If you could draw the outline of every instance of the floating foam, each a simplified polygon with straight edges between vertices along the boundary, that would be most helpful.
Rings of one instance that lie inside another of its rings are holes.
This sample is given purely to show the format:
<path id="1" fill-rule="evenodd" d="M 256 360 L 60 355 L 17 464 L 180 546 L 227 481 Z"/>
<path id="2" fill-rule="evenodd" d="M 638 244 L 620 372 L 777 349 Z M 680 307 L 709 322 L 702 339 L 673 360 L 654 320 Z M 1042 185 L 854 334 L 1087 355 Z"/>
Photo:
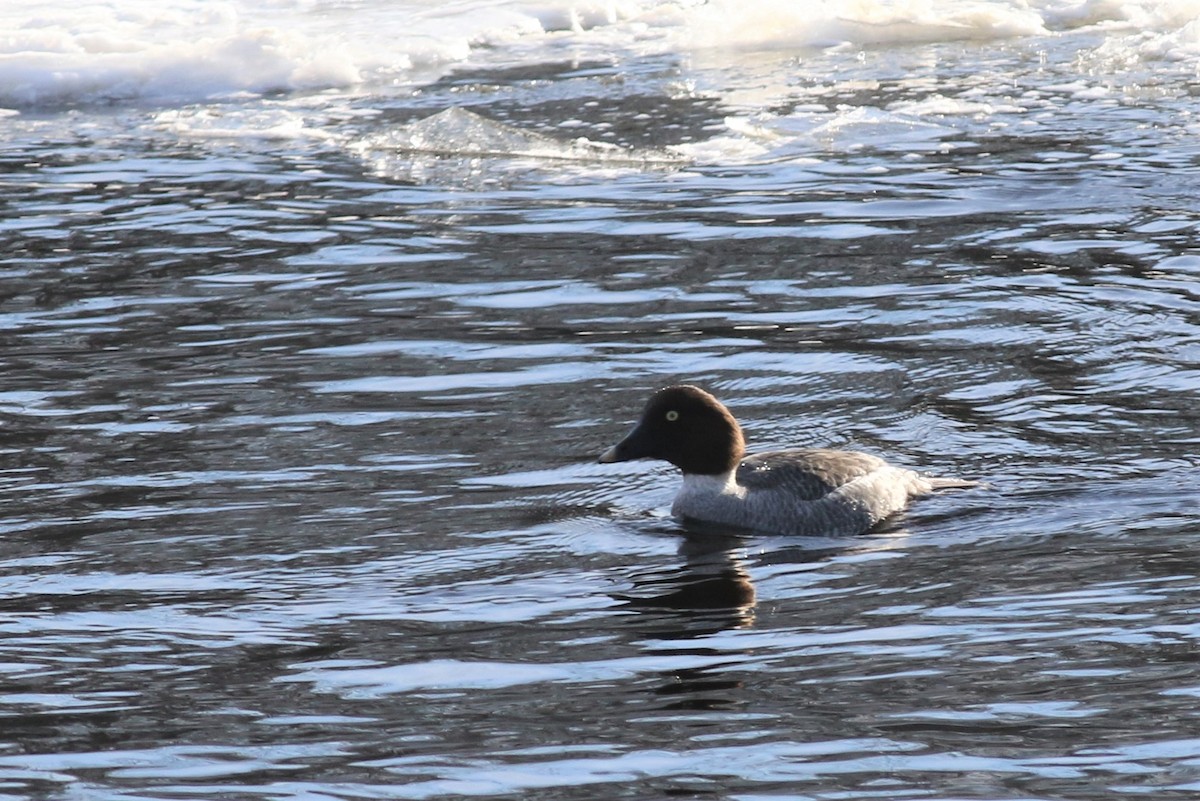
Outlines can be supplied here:
<path id="1" fill-rule="evenodd" d="M 938 93 L 919 100 L 913 101 L 900 101 L 889 105 L 887 110 L 900 114 L 919 117 L 929 116 L 944 117 L 968 117 L 987 118 L 999 112 L 1010 113 L 1019 113 L 1025 110 L 1023 107 L 1012 104 L 1001 104 L 974 101 L 957 97 L 947 97 Z"/>
<path id="2" fill-rule="evenodd" d="M 159 127 L 181 137 L 197 137 L 207 139 L 246 139 L 290 140 L 307 139 L 324 141 L 337 139 L 336 135 L 326 130 L 308 124 L 304 115 L 296 111 L 285 109 L 262 109 L 251 111 L 236 109 L 210 108 L 167 109 L 156 114 L 153 119 Z"/>
<path id="3" fill-rule="evenodd" d="M 835 46 L 866 46 L 1038 36 L 1061 30 L 1093 29 L 1103 36 L 1095 61 L 1115 68 L 1131 61 L 1192 60 L 1200 53 L 1200 8 L 1191 0 L 835 0 L 798 3 L 792 0 L 469 0 L 443 4 L 417 0 L 269 0 L 103 0 L 82 4 L 74 0 L 41 0 L 37 3 L 0 3 L 0 106 L 12 108 L 148 100 L 168 104 L 200 101 L 234 93 L 304 92 L 336 88 L 375 89 L 428 79 L 465 60 L 497 64 L 561 59 L 563 42 L 610 56 L 731 49 L 798 49 Z"/>
<path id="4" fill-rule="evenodd" d="M 958 133 L 958 129 L 910 114 L 865 107 L 845 107 L 830 111 L 804 111 L 782 116 L 767 114 L 725 118 L 729 134 L 697 145 L 677 148 L 698 161 L 776 160 L 809 161 L 824 152 L 842 152 L 865 148 L 914 151 L 940 150 L 948 146 L 943 140 Z"/>
<path id="5" fill-rule="evenodd" d="M 0 21 L 7 35 L 0 43 L 0 103 L 17 106 L 43 105 L 150 98 L 201 98 L 240 91 L 267 92 L 349 85 L 361 79 L 359 70 L 343 48 L 330 48 L 302 31 L 249 25 L 231 6 L 219 3 L 196 9 L 193 17 L 187 9 L 167 8 L 156 11 L 151 7 L 90 6 L 78 12 L 64 2 L 59 9 L 44 8 L 39 15 L 15 20 L 11 9 Z"/>
<path id="6" fill-rule="evenodd" d="M 1023 2 L 970 2 L 966 0 L 916 0 L 796 3 L 791 0 L 759 0 L 750 4 L 739 0 L 712 0 L 694 10 L 689 20 L 691 45 L 699 47 L 770 48 L 820 48 L 846 44 L 870 45 L 1003 38 L 1047 33 L 1042 16 Z"/>
<path id="7" fill-rule="evenodd" d="M 535 18 L 509 11 L 437 15 L 426 4 L 367 2 L 349 9 L 325 2 L 293 3 L 211 2 L 207 0 L 110 0 L 83 6 L 69 0 L 45 0 L 36 4 L 2 4 L 0 12 L 0 104 L 21 107 L 151 99 L 156 101 L 197 100 L 240 92 L 265 93 L 349 87 L 373 80 L 389 80 L 412 70 L 460 61 L 472 53 L 472 43 L 542 31 Z"/>
<path id="8" fill-rule="evenodd" d="M 678 163 L 682 158 L 670 154 L 653 151 L 633 151 L 608 143 L 595 142 L 582 137 L 566 141 L 499 122 L 461 108 L 452 107 L 396 130 L 368 138 L 362 143 L 365 149 L 444 156 L 458 156 L 470 158 L 519 158 L 624 164 Z"/>

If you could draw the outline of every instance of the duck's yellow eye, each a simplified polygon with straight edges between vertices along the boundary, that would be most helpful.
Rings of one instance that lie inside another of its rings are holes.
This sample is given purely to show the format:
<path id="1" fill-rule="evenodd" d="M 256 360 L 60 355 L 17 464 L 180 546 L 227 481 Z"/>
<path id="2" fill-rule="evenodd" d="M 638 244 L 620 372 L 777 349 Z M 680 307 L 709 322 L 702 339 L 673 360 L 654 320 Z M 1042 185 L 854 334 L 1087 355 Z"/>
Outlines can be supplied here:
<path id="1" fill-rule="evenodd" d="M 673 422 L 678 420 L 680 415 L 678 411 L 674 410 L 670 410 L 666 412 L 665 416 L 668 421 Z"/>

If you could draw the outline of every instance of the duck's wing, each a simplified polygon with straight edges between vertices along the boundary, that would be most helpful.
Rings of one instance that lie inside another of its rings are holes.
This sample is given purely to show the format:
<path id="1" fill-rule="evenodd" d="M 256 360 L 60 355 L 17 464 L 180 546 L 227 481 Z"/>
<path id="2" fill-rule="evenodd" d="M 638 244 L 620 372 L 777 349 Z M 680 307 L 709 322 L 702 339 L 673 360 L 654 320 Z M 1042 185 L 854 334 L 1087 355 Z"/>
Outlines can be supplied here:
<path id="1" fill-rule="evenodd" d="M 786 493 L 797 500 L 816 501 L 849 482 L 887 466 L 886 462 L 877 457 L 858 452 L 811 449 L 767 452 L 748 457 L 739 465 L 736 476 L 738 483 L 750 490 L 775 490 Z"/>

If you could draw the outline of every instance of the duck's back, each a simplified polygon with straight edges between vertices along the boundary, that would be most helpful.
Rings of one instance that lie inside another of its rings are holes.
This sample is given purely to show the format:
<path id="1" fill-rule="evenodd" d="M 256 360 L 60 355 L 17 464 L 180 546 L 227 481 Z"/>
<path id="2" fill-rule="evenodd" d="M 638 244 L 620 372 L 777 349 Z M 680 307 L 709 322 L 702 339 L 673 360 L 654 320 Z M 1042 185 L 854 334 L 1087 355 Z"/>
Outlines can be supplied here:
<path id="1" fill-rule="evenodd" d="M 751 491 L 777 492 L 802 501 L 817 501 L 844 485 L 889 465 L 882 459 L 865 453 L 819 449 L 805 449 L 766 452 L 748 457 L 742 461 L 737 470 L 736 477 L 737 483 Z"/>
<path id="2" fill-rule="evenodd" d="M 929 484 L 913 471 L 893 466 L 881 459 L 864 453 L 826 450 L 788 450 L 762 453 L 743 459 L 736 472 L 737 493 L 725 492 L 718 495 L 687 487 L 678 497 L 673 511 L 684 516 L 787 534 L 840 536 L 860 533 L 907 504 L 909 497 L 930 491 Z"/>

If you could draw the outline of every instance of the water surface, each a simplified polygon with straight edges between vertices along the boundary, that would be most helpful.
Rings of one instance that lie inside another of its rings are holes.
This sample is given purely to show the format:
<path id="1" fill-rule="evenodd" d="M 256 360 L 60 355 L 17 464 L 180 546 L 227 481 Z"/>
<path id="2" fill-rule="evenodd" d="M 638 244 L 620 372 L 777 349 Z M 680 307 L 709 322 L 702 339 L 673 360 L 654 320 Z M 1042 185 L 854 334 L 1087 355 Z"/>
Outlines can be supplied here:
<path id="1" fill-rule="evenodd" d="M 428 60 L 344 62 L 277 47 L 294 70 L 281 88 L 267 59 L 181 81 L 134 80 L 163 53 L 129 55 L 78 85 L 14 60 L 0 155 L 0 779 L 3 798 L 124 799 L 604 798 L 1071 799 L 1192 797 L 1198 787 L 1196 390 L 1200 385 L 1194 71 L 1186 17 L 1152 3 L 1138 19 L 1084 4 L 1079 12 L 997 3 L 950 31 L 909 6 L 862 5 L 862 15 L 760 27 L 721 8 L 644 2 L 611 17 L 576 3 L 543 8 L 538 31 L 515 34 L 498 22 L 534 13 L 518 4 L 462 3 L 422 17 Z M 864 537 L 798 539 L 680 524 L 667 513 L 678 477 L 664 464 L 594 462 L 629 426 L 650 390 L 673 381 L 701 383 L 731 405 L 755 447 L 828 446 L 862 449 L 934 474 L 983 478 L 986 488 L 929 497 Z M 324 18 L 334 31 L 405 31 L 388 9 L 282 6 L 267 33 L 300 48 Z M 449 108 L 469 124 L 429 130 L 439 152 L 406 152 L 415 124 Z M 202 24 L 244 46 L 259 18 L 234 6 Z M 508 155 L 483 150 L 516 131 L 535 137 Z M 471 24 L 491 32 L 463 55 L 452 47 Z M 577 137 L 614 155 L 576 158 Z M 706 41 L 725 22 L 732 48 Z"/>

